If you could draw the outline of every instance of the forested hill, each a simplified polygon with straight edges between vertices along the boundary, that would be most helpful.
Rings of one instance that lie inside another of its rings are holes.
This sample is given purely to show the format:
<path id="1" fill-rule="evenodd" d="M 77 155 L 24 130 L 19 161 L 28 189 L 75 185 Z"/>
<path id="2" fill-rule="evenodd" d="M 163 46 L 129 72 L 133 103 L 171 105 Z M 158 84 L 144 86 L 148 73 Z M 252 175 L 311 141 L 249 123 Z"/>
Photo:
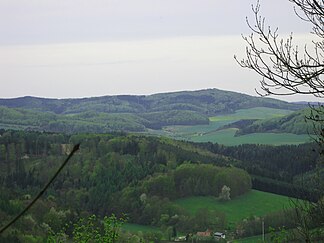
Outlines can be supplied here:
<path id="1" fill-rule="evenodd" d="M 154 112 L 177 110 L 186 110 L 199 112 L 200 114 L 214 115 L 221 113 L 230 113 L 240 109 L 256 107 L 266 107 L 282 109 L 295 110 L 300 109 L 300 105 L 290 103 L 268 98 L 255 97 L 244 94 L 214 89 L 207 89 L 198 91 L 187 91 L 168 93 L 164 93 L 145 96 L 127 95 L 106 96 L 89 98 L 75 99 L 51 99 L 31 97 L 25 97 L 9 99 L 0 99 L 0 105 L 10 108 L 21 108 L 38 111 L 47 112 L 52 112 L 56 114 L 72 114 L 90 111 L 110 113 L 131 113 Z"/>
<path id="2" fill-rule="evenodd" d="M 320 153 L 313 152 L 314 144 L 305 144 L 297 146 L 282 146 L 246 145 L 230 147 L 209 143 L 198 144 L 157 137 L 117 133 L 109 134 L 77 134 L 73 135 L 22 131 L 6 131 L 0 129 L 0 204 L 1 226 L 18 214 L 55 172 L 71 149 L 73 144 L 81 143 L 80 149 L 62 171 L 45 194 L 18 223 L 12 226 L 13 236 L 32 235 L 46 238 L 50 232 L 60 232 L 69 221 L 75 223 L 81 216 L 94 214 L 103 217 L 112 213 L 118 215 L 127 214 L 129 222 L 166 228 L 173 225 L 181 232 L 195 232 L 203 230 L 210 225 L 209 216 L 214 218 L 214 228 L 226 229 L 226 215 L 221 209 L 215 211 L 208 209 L 205 214 L 192 215 L 175 203 L 176 200 L 195 196 L 220 196 L 225 184 L 230 190 L 230 200 L 248 195 L 251 188 L 293 196 L 307 196 L 310 188 L 313 192 L 321 191 L 315 181 L 309 180 L 305 188 L 303 173 L 308 172 L 308 177 L 312 174 Z M 19 242 L 21 241 L 7 239 L 0 242 Z M 22 240 L 21 242 L 45 242 L 41 241 Z"/>
<path id="3" fill-rule="evenodd" d="M 24 129 L 57 132 L 90 132 L 101 133 L 113 131 L 144 131 L 147 129 L 159 129 L 163 126 L 172 125 L 189 125 L 208 124 L 211 116 L 222 114 L 231 113 L 239 109 L 258 107 L 266 107 L 293 110 L 297 110 L 304 106 L 273 99 L 249 96 L 249 95 L 215 89 L 209 89 L 197 91 L 188 91 L 169 93 L 164 93 L 145 96 L 126 95 L 108 96 L 90 98 L 74 99 L 51 99 L 31 97 L 25 97 L 10 99 L 0 99 L 0 128 Z"/>
<path id="4" fill-rule="evenodd" d="M 252 121 L 250 123 L 244 123 L 242 122 L 234 124 L 229 124 L 228 127 L 235 127 L 235 126 L 240 129 L 236 133 L 236 135 L 241 135 L 253 133 L 262 133 L 266 132 L 277 133 L 282 133 L 305 134 L 313 134 L 314 130 L 314 124 L 310 121 L 304 118 L 311 114 L 311 108 L 301 110 L 297 111 L 285 116 L 281 117 Z"/>
<path id="5" fill-rule="evenodd" d="M 151 137 L 117 134 L 84 134 L 72 135 L 17 131 L 8 131 L 0 130 L 0 204 L 1 226 L 20 211 L 27 200 L 47 182 L 50 176 L 54 174 L 60 164 L 72 148 L 72 144 L 81 143 L 80 149 L 55 181 L 45 197 L 40 200 L 31 211 L 32 222 L 23 220 L 21 224 L 17 224 L 17 230 L 42 232 L 46 236 L 46 228 L 41 226 L 43 222 L 50 226 L 55 232 L 59 232 L 67 222 L 75 220 L 75 216 L 96 214 L 102 216 L 114 213 L 120 215 L 127 214 L 130 222 L 159 226 L 163 215 L 171 216 L 184 214 L 183 210 L 174 206 L 170 200 L 191 196 L 219 195 L 224 185 L 230 188 L 230 197 L 234 198 L 249 192 L 251 188 L 251 178 L 247 172 L 233 166 L 239 161 L 226 156 L 215 154 L 191 144 L 164 138 Z M 52 217 L 53 213 L 60 212 L 61 217 Z M 19 242 L 17 241 L 0 241 L 4 242 Z M 187 218 L 182 219 L 186 222 Z"/>

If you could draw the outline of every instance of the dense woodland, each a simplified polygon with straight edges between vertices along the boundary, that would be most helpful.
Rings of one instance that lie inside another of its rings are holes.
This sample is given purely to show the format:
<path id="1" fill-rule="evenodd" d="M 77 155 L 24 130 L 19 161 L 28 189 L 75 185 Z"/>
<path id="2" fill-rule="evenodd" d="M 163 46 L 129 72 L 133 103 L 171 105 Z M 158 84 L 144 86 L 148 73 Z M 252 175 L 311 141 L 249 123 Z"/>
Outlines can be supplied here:
<path id="1" fill-rule="evenodd" d="M 3 223 L 17 213 L 46 182 L 55 171 L 71 148 L 71 144 L 75 144 L 81 141 L 81 150 L 56 181 L 45 198 L 37 204 L 28 219 L 34 222 L 31 227 L 27 229 L 28 233 L 42 232 L 41 224 L 45 222 L 54 232 L 59 231 L 67 222 L 75 220 L 82 215 L 96 214 L 102 217 L 114 213 L 119 215 L 127 214 L 131 222 L 152 225 L 160 225 L 162 215 L 181 215 L 181 210 L 174 206 L 170 200 L 191 195 L 218 195 L 225 181 L 231 189 L 233 198 L 251 189 L 251 177 L 244 171 L 233 167 L 223 167 L 235 161 L 224 156 L 216 155 L 188 144 L 165 139 L 118 134 L 95 135 L 71 135 L 2 130 L 0 139 L 1 159 L 1 184 L 2 196 L 0 206 Z M 26 230 L 25 226 L 18 226 L 17 230 Z M 230 180 L 234 177 L 238 179 L 234 182 Z M 182 178 L 183 173 L 188 175 Z"/>
<path id="2" fill-rule="evenodd" d="M 315 143 L 296 145 L 288 145 L 276 146 L 249 144 L 245 144 L 237 146 L 226 146 L 210 143 L 203 143 L 198 145 L 216 154 L 220 154 L 234 158 L 240 161 L 235 165 L 247 171 L 252 175 L 253 187 L 260 190 L 272 192 L 293 197 L 310 199 L 316 201 L 322 190 L 323 192 L 322 184 L 318 183 L 318 181 L 309 179 L 313 175 L 320 158 L 318 147 Z M 324 179 L 323 171 L 320 174 L 320 178 Z"/>
<path id="3" fill-rule="evenodd" d="M 209 143 L 196 145 L 191 143 L 162 138 L 119 133 L 107 134 L 80 134 L 72 135 L 49 133 L 0 130 L 0 163 L 1 187 L 0 214 L 5 223 L 22 209 L 49 179 L 72 148 L 72 144 L 81 143 L 81 149 L 60 175 L 46 194 L 22 220 L 11 228 L 5 239 L 19 235 L 21 240 L 31 237 L 39 239 L 46 238 L 50 232 L 56 233 L 61 231 L 68 222 L 76 222 L 82 217 L 87 217 L 94 214 L 102 218 L 113 213 L 119 217 L 126 214 L 129 222 L 157 226 L 166 229 L 172 227 L 182 232 L 205 230 L 209 224 L 221 229 L 235 230 L 227 227 L 225 215 L 221 212 L 213 211 L 200 211 L 195 215 L 190 215 L 172 202 L 176 199 L 191 196 L 220 196 L 224 186 L 229 187 L 231 200 L 247 192 L 252 188 L 268 191 L 281 190 L 280 193 L 290 195 L 300 174 L 306 171 L 311 172 L 318 158 L 316 152 L 312 152 L 313 144 L 295 146 L 272 146 L 244 145 L 236 147 L 227 147 Z M 279 226 L 286 220 L 281 218 L 276 221 Z M 278 216 L 269 216 L 273 221 Z M 243 228 L 244 223 L 237 226 Z M 304 184 L 298 184 L 302 189 Z M 283 184 L 287 186 L 285 192 Z M 201 222 L 201 218 L 207 219 Z"/>

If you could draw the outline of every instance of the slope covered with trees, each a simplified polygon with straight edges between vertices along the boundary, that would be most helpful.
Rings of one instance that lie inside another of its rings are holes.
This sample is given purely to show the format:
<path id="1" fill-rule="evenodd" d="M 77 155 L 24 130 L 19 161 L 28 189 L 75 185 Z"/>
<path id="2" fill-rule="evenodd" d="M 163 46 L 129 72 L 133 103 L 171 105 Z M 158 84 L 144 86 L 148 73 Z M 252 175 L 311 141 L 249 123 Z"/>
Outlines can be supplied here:
<path id="1" fill-rule="evenodd" d="M 245 193 L 251 189 L 251 179 L 247 172 L 227 165 L 235 164 L 237 160 L 224 156 L 215 154 L 190 144 L 168 139 L 120 134 L 90 135 L 71 135 L 16 131 L 6 131 L 2 130 L 0 134 L 0 188 L 1 192 L 0 209 L 1 221 L 5 223 L 22 209 L 54 173 L 72 147 L 71 144 L 81 142 L 81 150 L 55 181 L 51 188 L 43 198 L 34 206 L 32 211 L 15 226 L 15 230 L 21 234 L 36 233 L 44 236 L 48 234 L 45 229 L 55 232 L 61 230 L 66 223 L 88 215 L 95 214 L 101 217 L 115 213 L 119 215 L 126 213 L 129 217 L 129 221 L 149 225 L 157 225 L 165 215 L 181 214 L 181 210 L 173 207 L 170 200 L 191 195 L 218 195 L 225 181 L 231 189 L 233 198 Z M 182 178 L 182 173 L 186 173 L 187 177 Z M 144 205 L 143 200 L 150 203 Z M 235 177 L 235 182 L 230 179 Z"/>
<path id="2" fill-rule="evenodd" d="M 267 132 L 276 133 L 282 133 L 305 134 L 314 134 L 314 124 L 310 121 L 306 122 L 305 117 L 311 114 L 311 109 L 302 109 L 304 110 L 297 111 L 285 116 L 281 117 L 268 119 L 258 120 L 244 120 L 234 123 L 227 125 L 227 127 L 235 127 L 240 129 L 236 133 L 236 135 L 243 135 L 253 133 L 263 133 Z"/>
<path id="3" fill-rule="evenodd" d="M 160 227 L 166 230 L 173 227 L 188 233 L 194 230 L 203 230 L 207 223 L 222 229 L 226 228 L 226 214 L 216 211 L 199 211 L 196 216 L 189 214 L 172 201 L 180 198 L 196 196 L 210 196 L 222 198 L 223 188 L 228 188 L 229 194 L 225 200 L 233 200 L 254 188 L 270 191 L 279 188 L 281 194 L 288 194 L 301 170 L 310 171 L 318 156 L 309 156 L 305 151 L 311 150 L 312 145 L 270 147 L 266 146 L 226 147 L 208 143 L 200 145 L 163 138 L 125 134 L 78 134 L 72 135 L 48 133 L 0 130 L 0 188 L 1 192 L 0 209 L 1 217 L 5 223 L 22 209 L 55 171 L 75 143 L 81 142 L 80 150 L 59 176 L 44 197 L 12 229 L 15 235 L 26 236 L 38 235 L 39 239 L 47 237 L 51 231 L 56 234 L 62 230 L 66 222 L 77 222 L 80 218 L 95 214 L 100 218 L 115 213 L 118 217 L 126 213 L 129 222 Z M 204 222 L 199 220 L 203 215 L 209 215 Z M 284 191 L 282 185 L 288 185 L 288 190 Z M 288 154 L 296 154 L 294 158 L 289 158 Z M 272 182 L 278 178 L 279 186 Z M 307 155 L 309 164 L 305 162 Z M 14 237 L 10 233 L 6 237 Z"/>
<path id="4" fill-rule="evenodd" d="M 78 132 L 101 133 L 116 131 L 133 131 L 142 132 L 148 129 L 160 129 L 164 126 L 171 125 L 196 125 L 209 124 L 209 117 L 220 114 L 233 113 L 235 110 L 256 107 L 268 107 L 273 108 L 295 110 L 299 109 L 303 106 L 272 99 L 254 97 L 238 93 L 213 89 L 208 90 L 190 91 L 158 94 L 146 96 L 123 95 L 76 99 L 50 99 L 30 97 L 26 97 L 11 99 L 0 99 L 0 127 L 5 128 L 34 130 L 56 132 L 65 132 L 74 133 Z"/>

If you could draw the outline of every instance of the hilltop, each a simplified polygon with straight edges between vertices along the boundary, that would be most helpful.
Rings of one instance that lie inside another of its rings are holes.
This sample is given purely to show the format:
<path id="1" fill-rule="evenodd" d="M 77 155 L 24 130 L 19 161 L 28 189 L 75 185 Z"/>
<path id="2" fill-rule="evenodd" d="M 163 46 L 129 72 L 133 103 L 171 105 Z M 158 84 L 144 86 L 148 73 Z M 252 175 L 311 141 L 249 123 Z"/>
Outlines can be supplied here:
<path id="1" fill-rule="evenodd" d="M 0 99 L 0 127 L 17 129 L 75 133 L 78 132 L 90 132 L 103 133 L 113 131 L 121 131 L 142 132 L 148 129 L 160 129 L 164 126 L 173 125 L 196 125 L 209 124 L 209 117 L 222 114 L 230 114 L 238 110 L 259 107 L 263 107 L 296 111 L 305 106 L 274 99 L 249 96 L 250 95 L 215 89 L 207 89 L 196 91 L 185 91 L 169 93 L 163 93 L 151 95 L 122 95 L 108 96 L 74 99 L 53 99 L 30 97 L 31 96 L 9 99 Z"/>

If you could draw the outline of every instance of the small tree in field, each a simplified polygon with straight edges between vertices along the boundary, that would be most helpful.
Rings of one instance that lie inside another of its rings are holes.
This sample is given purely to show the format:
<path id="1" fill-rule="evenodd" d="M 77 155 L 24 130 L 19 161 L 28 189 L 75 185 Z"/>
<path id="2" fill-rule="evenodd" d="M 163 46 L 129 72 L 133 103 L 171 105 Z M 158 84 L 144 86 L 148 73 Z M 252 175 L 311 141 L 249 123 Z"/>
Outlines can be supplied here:
<path id="1" fill-rule="evenodd" d="M 229 187 L 225 185 L 222 188 L 222 189 L 219 195 L 219 199 L 222 201 L 229 201 L 231 199 L 230 196 L 230 189 L 231 191 L 230 187 Z"/>
<path id="2" fill-rule="evenodd" d="M 301 48 L 294 44 L 292 34 L 286 39 L 279 38 L 278 29 L 274 30 L 265 24 L 265 19 L 259 15 L 260 7 L 259 1 L 252 8 L 255 17 L 253 25 L 247 19 L 247 23 L 253 33 L 249 36 L 242 37 L 246 43 L 246 55 L 245 59 L 239 60 L 235 57 L 236 60 L 241 67 L 252 70 L 261 76 L 260 87 L 257 93 L 264 96 L 271 95 L 285 96 L 286 95 L 303 94 L 312 95 L 319 98 L 324 98 L 324 0 L 289 0 L 294 6 L 295 13 L 301 21 L 306 21 L 312 25 L 312 30 L 313 40 L 310 48 L 307 44 Z M 317 203 L 302 201 L 292 201 L 296 210 L 296 221 L 299 234 L 305 242 L 310 242 L 314 239 L 312 227 L 314 226 L 314 212 L 322 218 L 315 223 L 320 227 L 323 226 L 324 211 L 323 200 L 323 192 L 321 192 L 320 199 Z M 323 169 L 324 142 L 324 104 L 310 105 L 311 109 L 310 114 L 306 116 L 306 120 L 313 122 L 314 127 L 315 139 L 319 146 L 319 150 L 322 156 L 317 165 L 318 172 Z M 317 179 L 319 184 L 323 183 L 319 174 Z"/>

